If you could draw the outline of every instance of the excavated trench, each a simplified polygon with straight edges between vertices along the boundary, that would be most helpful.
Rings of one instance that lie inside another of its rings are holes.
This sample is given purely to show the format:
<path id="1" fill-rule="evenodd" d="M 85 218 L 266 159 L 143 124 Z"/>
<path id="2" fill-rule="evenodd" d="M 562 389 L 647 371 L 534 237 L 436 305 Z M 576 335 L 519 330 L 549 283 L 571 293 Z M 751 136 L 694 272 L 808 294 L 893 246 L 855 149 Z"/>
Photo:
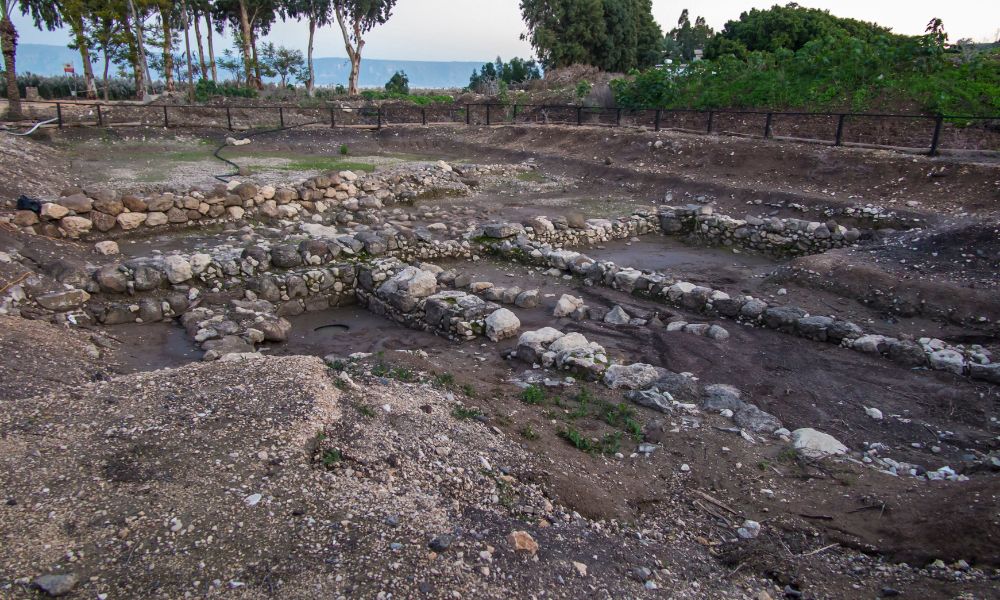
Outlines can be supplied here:
<path id="1" fill-rule="evenodd" d="M 480 282 L 492 284 L 475 293 L 515 313 L 521 333 L 551 327 L 602 345 L 612 362 L 645 364 L 694 375 L 701 384 L 729 384 L 790 430 L 816 426 L 862 454 L 878 442 L 893 459 L 928 471 L 949 466 L 978 478 L 994 477 L 983 462 L 996 450 L 998 386 L 966 375 L 890 360 L 886 352 L 864 352 L 803 334 L 794 323 L 775 326 L 686 303 L 688 290 L 671 297 L 666 287 L 621 285 L 621 271 L 638 270 L 644 280 L 655 274 L 735 299 L 746 296 L 859 325 L 866 334 L 916 339 L 925 336 L 997 351 L 997 338 L 988 326 L 940 319 L 931 314 L 901 314 L 850 295 L 803 284 L 787 274 L 801 259 L 779 251 L 770 256 L 731 236 L 725 244 L 712 244 L 706 233 L 717 222 L 702 220 L 683 234 L 667 235 L 657 212 L 632 214 L 640 205 L 666 205 L 660 179 L 648 175 L 627 186 L 625 169 L 599 167 L 586 175 L 572 159 L 550 159 L 540 168 L 484 181 L 464 181 L 471 195 L 423 194 L 414 201 L 313 220 L 340 233 L 377 231 L 380 221 L 405 231 L 398 248 L 372 253 L 369 246 L 310 262 L 318 238 L 301 227 L 309 219 L 244 219 L 141 235 L 117 233 L 119 247 L 127 259 L 206 254 L 215 266 L 219 248 L 259 250 L 233 260 L 232 272 L 213 278 L 192 278 L 174 287 L 190 297 L 184 315 L 205 308 L 232 320 L 255 312 L 264 299 L 290 327 L 281 340 L 263 338 L 248 349 L 272 356 L 307 354 L 344 362 L 353 353 L 371 353 L 379 360 L 455 377 L 455 386 L 508 432 L 552 431 L 538 443 L 524 433 L 525 444 L 544 454 L 564 451 L 553 425 L 576 428 L 595 439 L 608 429 L 602 422 L 572 421 L 573 401 L 586 389 L 612 405 L 631 401 L 622 389 L 609 389 L 577 373 L 567 386 L 567 373 L 508 357 L 518 346 L 517 334 L 492 343 L 477 330 L 463 343 L 436 334 L 421 320 L 405 322 L 384 309 L 399 298 L 379 296 L 382 280 L 365 283 L 365 276 L 398 274 L 404 263 L 454 273 L 438 280 L 438 290 L 469 292 Z M 910 494 L 914 479 L 878 474 L 855 458 L 864 476 L 857 486 L 810 464 L 783 465 L 783 446 L 767 434 L 745 447 L 738 430 L 715 414 L 699 416 L 693 429 L 717 446 L 707 450 L 685 436 L 691 419 L 635 406 L 646 442 L 658 444 L 669 461 L 694 465 L 700 488 L 736 492 L 741 484 L 728 481 L 733 469 L 794 474 L 807 483 L 786 508 L 766 504 L 782 517 L 799 518 L 830 498 L 848 498 L 827 509 L 845 517 L 786 526 L 792 531 L 822 530 L 850 547 L 904 559 L 963 558 L 966 545 L 959 535 L 926 539 L 920 511 L 901 506 L 885 530 L 853 512 L 859 497 Z M 676 180 L 671 205 L 693 204 L 692 213 L 727 203 L 730 217 L 771 219 L 793 217 L 821 221 L 824 228 L 904 229 L 916 223 L 911 215 L 845 212 L 843 205 L 822 206 L 811 196 L 808 213 L 789 206 L 802 199 L 783 192 L 756 204 L 750 194 L 734 203 L 721 186 L 688 186 Z M 124 371 L 149 371 L 199 361 L 205 352 L 193 337 L 209 325 L 182 326 L 182 314 L 150 323 L 92 324 L 121 344 L 118 356 Z M 640 517 L 637 507 L 649 492 L 637 474 L 620 494 L 600 498 L 577 482 L 553 480 L 554 495 L 588 516 Z M 518 234 L 487 236 L 483 226 L 497 221 L 541 227 L 538 217 L 561 226 L 518 246 Z M 578 251 L 596 263 L 615 263 L 604 275 L 577 271 L 569 256 L 561 267 L 537 248 Z M 321 282 L 296 297 L 289 279 L 338 268 L 337 283 L 346 286 L 335 295 Z M 937 515 L 962 482 L 918 482 Z M 92 302 L 165 302 L 164 287 L 131 295 L 94 292 Z M 617 219 L 614 236 L 572 244 L 599 226 L 571 224 L 579 219 Z M 276 260 L 283 246 L 294 246 L 303 256 L 292 266 L 247 266 L 247 258 Z M 489 299 L 490 289 L 537 291 L 536 305 Z M 528 407 L 520 394 L 529 380 L 544 388 L 552 404 Z M 557 318 L 552 312 L 564 295 L 580 299 L 589 312 Z M 971 546 L 986 563 L 1000 563 L 985 537 Z M 370 267 L 394 252 L 402 259 L 399 265 Z M 613 323 L 605 317 L 618 308 L 634 321 Z M 875 231 L 857 239 L 861 250 L 883 233 Z M 827 254 L 807 245 L 805 260 L 819 260 Z M 887 418 L 874 422 L 865 412 L 875 404 Z M 741 458 L 735 467 L 723 457 L 732 447 Z M 485 156 L 511 158 L 512 152 L 482 151 Z M 594 468 L 618 476 L 613 463 Z M 628 438 L 620 453 L 628 456 L 635 446 Z M 724 337 L 705 334 L 712 325 L 724 331 Z M 254 324 L 242 324 L 236 334 L 247 334 Z M 262 283 L 269 276 L 279 281 L 272 289 Z"/>

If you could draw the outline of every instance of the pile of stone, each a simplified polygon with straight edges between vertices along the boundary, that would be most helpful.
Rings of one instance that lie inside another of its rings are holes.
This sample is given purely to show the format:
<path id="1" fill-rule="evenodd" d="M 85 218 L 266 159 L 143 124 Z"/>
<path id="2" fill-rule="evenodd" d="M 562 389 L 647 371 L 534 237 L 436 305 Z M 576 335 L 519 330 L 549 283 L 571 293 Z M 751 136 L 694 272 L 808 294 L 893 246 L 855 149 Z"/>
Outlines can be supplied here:
<path id="1" fill-rule="evenodd" d="M 468 340 L 484 335 L 495 341 L 515 336 L 521 323 L 511 311 L 461 290 L 438 290 L 438 274 L 444 270 L 429 265 L 405 266 L 396 259 L 381 259 L 360 266 L 357 294 L 359 301 L 372 312 L 411 328 L 429 331 L 454 340 Z"/>
<path id="2" fill-rule="evenodd" d="M 602 376 L 610 363 L 605 349 L 595 342 L 588 341 L 581 333 L 565 334 L 552 327 L 546 327 L 538 330 L 524 332 L 518 340 L 517 346 L 508 354 L 509 358 L 517 358 L 528 363 L 547 368 L 554 368 L 570 372 L 585 379 L 596 380 Z"/>
<path id="3" fill-rule="evenodd" d="M 672 235 L 684 235 L 706 244 L 738 247 L 752 250 L 760 253 L 783 257 L 822 253 L 828 250 L 849 245 L 859 240 L 863 234 L 860 230 L 839 225 L 834 221 L 822 222 L 797 219 L 765 218 L 750 217 L 741 219 L 715 214 L 711 206 L 694 204 L 682 207 L 662 206 L 659 211 L 660 226 L 663 232 Z"/>

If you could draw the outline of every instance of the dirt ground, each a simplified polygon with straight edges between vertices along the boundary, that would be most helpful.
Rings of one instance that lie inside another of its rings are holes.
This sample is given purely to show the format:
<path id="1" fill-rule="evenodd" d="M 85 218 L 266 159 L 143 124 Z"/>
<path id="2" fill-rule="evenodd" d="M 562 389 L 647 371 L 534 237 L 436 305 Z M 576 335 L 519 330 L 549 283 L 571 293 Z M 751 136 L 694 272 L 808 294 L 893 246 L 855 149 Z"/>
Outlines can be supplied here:
<path id="1" fill-rule="evenodd" d="M 516 310 L 524 331 L 547 326 L 583 334 L 623 362 L 643 362 L 730 386 L 791 429 L 816 426 L 855 450 L 878 447 L 881 455 L 933 470 L 949 465 L 968 481 L 935 481 L 883 473 L 856 461 L 808 461 L 773 439 L 746 440 L 719 414 L 666 414 L 629 403 L 620 392 L 592 382 L 545 386 L 542 402 L 525 403 L 521 383 L 542 371 L 503 356 L 517 341 L 459 343 L 399 327 L 354 305 L 292 317 L 292 335 L 250 362 L 200 363 L 200 353 L 177 323 L 69 328 L 19 317 L 0 317 L 0 495 L 0 596 L 33 598 L 36 575 L 74 573 L 73 597 L 463 597 L 876 598 L 992 598 L 1000 593 L 1000 472 L 983 461 L 1000 450 L 1000 387 L 730 321 L 715 321 L 624 292 L 546 274 L 538 268 L 487 257 L 474 262 L 440 263 L 479 280 L 540 290 L 540 306 Z M 262 137 L 231 155 L 259 182 L 293 181 L 349 163 L 378 169 L 443 160 L 537 165 L 529 175 L 477 188 L 473 197 L 428 199 L 402 210 L 411 223 L 431 223 L 447 214 L 458 224 L 546 215 L 617 216 L 644 205 L 702 203 L 731 216 L 781 216 L 878 228 L 878 235 L 858 246 L 790 260 L 700 246 L 658 234 L 578 249 L 597 259 L 680 274 L 688 281 L 851 320 L 878 334 L 936 337 L 954 343 L 978 343 L 997 354 L 1000 166 L 991 163 L 738 138 L 584 128 L 501 127 L 454 130 L 397 126 L 377 132 L 302 128 Z M 0 164 L 0 193 L 8 201 L 23 193 L 52 196 L 65 187 L 110 185 L 138 191 L 209 184 L 228 167 L 212 157 L 218 132 L 133 130 L 127 133 L 80 130 L 16 143 L 22 162 Z M 54 286 L 105 260 L 88 246 L 1 230 L 0 252 L 18 252 Z M 731 335 L 725 342 L 663 328 L 553 318 L 551 309 L 564 292 L 606 309 L 619 305 L 633 315 L 722 324 Z M 286 235 L 280 228 L 252 223 L 240 228 L 166 233 L 118 240 L 126 257 Z M 616 453 L 584 453 L 563 439 L 570 428 L 593 440 L 619 435 Z M 540 545 L 536 554 L 514 551 L 508 535 L 523 529 Z M 761 536 L 742 540 L 735 531 L 747 518 L 762 524 Z M 18 277 L 18 268 L 0 261 L 3 284 Z M 887 418 L 875 422 L 864 411 L 877 405 Z M 659 445 L 650 455 L 636 452 L 641 441 Z M 625 414 L 640 430 L 623 430 Z"/>

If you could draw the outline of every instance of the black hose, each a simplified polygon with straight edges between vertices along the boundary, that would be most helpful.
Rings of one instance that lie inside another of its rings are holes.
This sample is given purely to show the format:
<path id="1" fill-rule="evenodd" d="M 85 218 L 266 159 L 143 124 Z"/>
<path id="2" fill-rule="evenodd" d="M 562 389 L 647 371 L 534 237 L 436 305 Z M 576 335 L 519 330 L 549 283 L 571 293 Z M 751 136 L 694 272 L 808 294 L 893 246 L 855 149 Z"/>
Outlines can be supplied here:
<path id="1" fill-rule="evenodd" d="M 228 183 L 228 180 L 239 175 L 239 165 L 224 157 L 220 156 L 220 152 L 230 144 L 224 143 L 216 148 L 213 154 L 214 157 L 232 166 L 236 172 L 222 175 L 216 175 L 213 177 L 224 183 Z M 261 135 L 270 134 L 309 125 L 317 124 L 321 121 L 313 121 L 273 129 L 256 131 L 250 131 L 245 134 L 243 138 L 249 138 Z"/>

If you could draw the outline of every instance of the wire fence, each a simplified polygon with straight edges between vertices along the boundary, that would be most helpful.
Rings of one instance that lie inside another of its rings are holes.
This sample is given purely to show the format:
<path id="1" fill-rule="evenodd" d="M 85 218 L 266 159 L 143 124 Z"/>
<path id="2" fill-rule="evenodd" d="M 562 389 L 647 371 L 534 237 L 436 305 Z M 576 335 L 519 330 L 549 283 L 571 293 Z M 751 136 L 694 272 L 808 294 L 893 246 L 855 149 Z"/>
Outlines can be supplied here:
<path id="1" fill-rule="evenodd" d="M 601 108 L 572 105 L 521 104 L 505 105 L 488 103 L 417 106 L 388 104 L 352 107 L 336 106 L 303 107 L 283 105 L 234 105 L 218 106 L 193 104 L 165 105 L 39 101 L 22 101 L 23 111 L 29 117 L 40 120 L 53 119 L 57 127 L 86 126 L 107 127 L 140 126 L 174 128 L 220 128 L 232 131 L 317 124 L 338 127 L 382 128 L 394 125 L 492 125 L 512 124 L 625 127 L 800 141 L 838 146 L 855 145 L 924 151 L 933 156 L 944 150 L 1000 151 L 1000 117 L 864 113 L 820 113 L 787 111 Z"/>

